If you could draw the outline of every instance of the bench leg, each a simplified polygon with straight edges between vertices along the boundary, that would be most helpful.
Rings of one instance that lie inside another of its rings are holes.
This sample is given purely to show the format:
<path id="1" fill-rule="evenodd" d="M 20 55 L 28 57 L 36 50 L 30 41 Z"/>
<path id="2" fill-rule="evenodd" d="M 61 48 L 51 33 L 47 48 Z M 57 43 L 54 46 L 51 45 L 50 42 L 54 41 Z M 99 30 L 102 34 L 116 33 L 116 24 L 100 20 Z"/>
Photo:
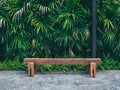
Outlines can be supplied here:
<path id="1" fill-rule="evenodd" d="M 96 75 L 96 63 L 92 62 L 90 64 L 90 77 L 94 77 L 95 79 Z"/>
<path id="2" fill-rule="evenodd" d="M 33 77 L 35 73 L 35 67 L 33 62 L 29 62 L 28 65 L 28 76 L 32 76 Z"/>
<path id="3" fill-rule="evenodd" d="M 36 73 L 37 69 L 36 70 L 36 65 L 34 65 L 34 73 Z"/>

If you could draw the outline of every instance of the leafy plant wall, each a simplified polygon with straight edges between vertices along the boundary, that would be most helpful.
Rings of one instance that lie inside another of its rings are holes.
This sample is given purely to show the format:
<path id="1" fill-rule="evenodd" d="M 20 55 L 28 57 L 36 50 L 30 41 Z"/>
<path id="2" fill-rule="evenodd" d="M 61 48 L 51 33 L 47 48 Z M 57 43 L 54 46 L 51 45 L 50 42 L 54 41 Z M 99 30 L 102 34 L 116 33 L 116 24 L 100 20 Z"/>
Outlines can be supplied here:
<path id="1" fill-rule="evenodd" d="M 0 58 L 18 58 L 20 59 L 26 57 L 91 57 L 92 35 L 91 30 L 92 30 L 91 26 L 92 22 L 92 0 L 0 0 Z M 120 59 L 120 0 L 98 0 L 97 3 L 97 53 L 97 57 L 101 57 L 104 55 L 112 57 L 116 59 Z"/>

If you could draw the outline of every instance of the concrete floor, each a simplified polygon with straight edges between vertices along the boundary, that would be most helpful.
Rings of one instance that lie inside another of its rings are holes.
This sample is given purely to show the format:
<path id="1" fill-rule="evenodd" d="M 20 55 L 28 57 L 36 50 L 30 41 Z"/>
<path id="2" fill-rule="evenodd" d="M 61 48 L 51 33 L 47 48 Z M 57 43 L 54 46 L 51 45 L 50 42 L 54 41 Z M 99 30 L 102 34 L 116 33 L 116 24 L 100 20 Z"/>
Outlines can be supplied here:
<path id="1" fill-rule="evenodd" d="M 88 73 L 84 72 L 77 72 L 79 73 L 71 72 L 64 73 L 60 72 L 44 73 L 41 73 L 43 74 L 38 73 L 32 78 L 33 77 L 28 77 L 26 71 L 0 71 L 0 90 L 120 90 L 120 70 L 110 70 L 106 71 L 97 71 L 97 78 L 90 78 Z"/>

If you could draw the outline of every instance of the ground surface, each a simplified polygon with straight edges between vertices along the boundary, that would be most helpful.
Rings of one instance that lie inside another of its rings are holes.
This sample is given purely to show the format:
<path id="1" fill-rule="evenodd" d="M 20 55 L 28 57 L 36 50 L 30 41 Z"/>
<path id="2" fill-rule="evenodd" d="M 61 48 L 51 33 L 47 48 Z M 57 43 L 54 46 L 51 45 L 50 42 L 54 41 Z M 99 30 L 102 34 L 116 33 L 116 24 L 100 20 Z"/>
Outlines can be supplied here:
<path id="1" fill-rule="evenodd" d="M 111 70 L 109 71 L 97 71 L 97 78 L 89 78 L 89 74 L 85 72 L 73 73 L 74 72 L 62 73 L 53 72 L 51 73 L 42 73 L 44 74 L 37 73 L 34 78 L 30 77 L 27 76 L 27 72 L 25 71 L 0 71 L 0 90 L 120 90 L 120 70 Z"/>

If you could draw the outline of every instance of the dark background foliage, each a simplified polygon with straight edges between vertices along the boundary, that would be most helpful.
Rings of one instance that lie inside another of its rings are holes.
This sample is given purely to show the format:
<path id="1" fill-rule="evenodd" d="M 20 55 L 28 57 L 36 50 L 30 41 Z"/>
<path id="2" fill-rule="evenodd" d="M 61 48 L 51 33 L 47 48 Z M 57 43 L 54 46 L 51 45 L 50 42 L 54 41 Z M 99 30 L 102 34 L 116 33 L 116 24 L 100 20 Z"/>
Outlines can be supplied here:
<path id="1" fill-rule="evenodd" d="M 92 28 L 91 29 L 92 19 L 92 1 L 90 0 L 0 0 L 0 58 L 3 59 L 9 58 L 10 59 L 17 59 L 21 60 L 25 57 L 92 57 L 91 53 L 92 39 L 92 32 L 91 34 Z M 120 0 L 97 0 L 97 57 L 101 57 L 105 56 L 110 57 L 116 60 L 120 60 Z"/>

